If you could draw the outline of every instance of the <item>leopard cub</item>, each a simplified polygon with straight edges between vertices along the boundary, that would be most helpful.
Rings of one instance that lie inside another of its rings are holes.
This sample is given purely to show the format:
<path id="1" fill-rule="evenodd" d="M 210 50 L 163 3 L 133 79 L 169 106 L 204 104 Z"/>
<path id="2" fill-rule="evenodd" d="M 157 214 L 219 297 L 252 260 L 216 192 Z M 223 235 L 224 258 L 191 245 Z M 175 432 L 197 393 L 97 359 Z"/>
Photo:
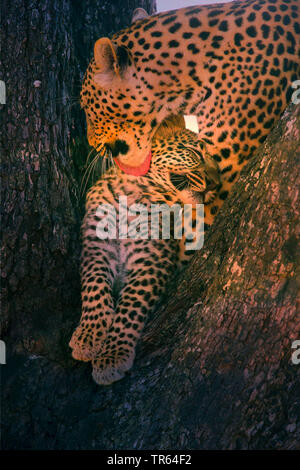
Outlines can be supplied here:
<path id="1" fill-rule="evenodd" d="M 81 263 L 82 295 L 82 314 L 79 325 L 75 330 L 70 342 L 74 359 L 92 362 L 94 380 L 99 384 L 106 385 L 121 379 L 132 366 L 135 355 L 135 347 L 148 315 L 166 289 L 170 278 L 175 269 L 187 260 L 192 253 L 185 238 L 176 239 L 171 230 L 169 239 L 152 238 L 145 233 L 151 224 L 148 218 L 138 237 L 129 229 L 137 225 L 137 212 L 141 207 L 148 213 L 156 207 L 190 204 L 192 209 L 189 216 L 188 226 L 193 227 L 195 223 L 196 205 L 210 201 L 218 191 L 219 183 L 219 176 L 216 164 L 206 153 L 203 145 L 194 133 L 175 124 L 175 119 L 172 124 L 162 127 L 153 141 L 151 168 L 147 175 L 138 177 L 126 174 L 117 168 L 110 169 L 88 192 L 86 200 L 86 211 L 82 226 L 83 245 Z M 102 231 L 99 239 L 99 231 L 106 224 L 115 236 L 105 239 Z M 128 234 L 122 235 L 119 228 L 126 215 L 127 219 Z M 121 215 L 120 202 L 124 196 L 129 212 Z M 203 230 L 203 217 L 198 230 Z M 159 225 L 163 217 L 160 212 Z"/>

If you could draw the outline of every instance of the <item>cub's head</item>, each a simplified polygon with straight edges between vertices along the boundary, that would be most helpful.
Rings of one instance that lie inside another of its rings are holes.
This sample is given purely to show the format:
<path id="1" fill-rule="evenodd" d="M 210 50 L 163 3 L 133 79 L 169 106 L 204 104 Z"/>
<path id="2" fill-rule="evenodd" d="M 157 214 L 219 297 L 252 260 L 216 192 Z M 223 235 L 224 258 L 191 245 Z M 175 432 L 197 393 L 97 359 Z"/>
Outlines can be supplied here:
<path id="1" fill-rule="evenodd" d="M 221 187 L 219 171 L 218 167 L 215 161 L 207 152 L 205 143 L 199 140 L 197 134 L 189 130 L 184 128 L 184 119 L 180 116 L 172 116 L 162 123 L 154 136 L 152 146 L 152 160 L 149 175 L 156 183 L 164 187 L 172 194 L 177 196 L 183 203 L 191 203 L 202 202 L 206 204 L 213 201 Z"/>
<path id="2" fill-rule="evenodd" d="M 151 154 L 151 139 L 157 126 L 156 112 L 154 108 L 156 99 L 151 98 L 151 89 L 147 87 L 142 71 L 137 67 L 135 59 L 131 50 L 123 45 L 119 45 L 107 38 L 101 38 L 96 43 L 94 49 L 94 56 L 85 74 L 81 94 L 81 105 L 86 114 L 88 139 L 90 144 L 105 156 L 106 151 L 110 152 L 122 169 L 129 173 L 131 167 L 143 166 L 137 174 L 145 174 L 149 169 Z"/>

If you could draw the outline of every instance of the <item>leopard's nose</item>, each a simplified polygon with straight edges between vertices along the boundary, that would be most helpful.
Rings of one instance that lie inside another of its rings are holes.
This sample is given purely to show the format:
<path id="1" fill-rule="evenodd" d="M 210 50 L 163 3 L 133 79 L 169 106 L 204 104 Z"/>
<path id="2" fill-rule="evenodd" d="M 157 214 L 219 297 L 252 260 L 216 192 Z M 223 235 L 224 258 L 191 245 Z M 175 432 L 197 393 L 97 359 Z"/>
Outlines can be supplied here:
<path id="1" fill-rule="evenodd" d="M 113 157 L 117 157 L 119 154 L 124 155 L 125 155 L 128 153 L 129 149 L 129 147 L 126 141 L 117 139 L 113 142 L 110 142 L 106 143 L 106 147 L 111 151 Z"/>

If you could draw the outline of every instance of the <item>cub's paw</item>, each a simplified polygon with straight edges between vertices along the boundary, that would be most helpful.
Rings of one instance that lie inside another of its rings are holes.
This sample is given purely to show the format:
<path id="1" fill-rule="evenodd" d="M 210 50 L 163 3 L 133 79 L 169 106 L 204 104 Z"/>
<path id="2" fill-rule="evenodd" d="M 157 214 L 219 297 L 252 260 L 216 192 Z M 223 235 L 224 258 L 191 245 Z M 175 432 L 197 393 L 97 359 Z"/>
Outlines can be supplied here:
<path id="1" fill-rule="evenodd" d="M 109 385 L 123 378 L 126 372 L 131 369 L 134 361 L 135 355 L 134 349 L 131 350 L 119 348 L 119 349 L 115 351 L 107 352 L 102 351 L 92 362 L 93 370 L 92 374 L 93 378 L 97 384 L 102 385 Z"/>
<path id="2" fill-rule="evenodd" d="M 74 359 L 87 362 L 92 360 L 101 350 L 103 346 L 103 342 L 105 338 L 105 333 L 99 329 L 94 326 L 90 326 L 82 324 L 80 324 L 74 331 L 70 341 L 69 346 L 73 349 L 72 356 Z"/>

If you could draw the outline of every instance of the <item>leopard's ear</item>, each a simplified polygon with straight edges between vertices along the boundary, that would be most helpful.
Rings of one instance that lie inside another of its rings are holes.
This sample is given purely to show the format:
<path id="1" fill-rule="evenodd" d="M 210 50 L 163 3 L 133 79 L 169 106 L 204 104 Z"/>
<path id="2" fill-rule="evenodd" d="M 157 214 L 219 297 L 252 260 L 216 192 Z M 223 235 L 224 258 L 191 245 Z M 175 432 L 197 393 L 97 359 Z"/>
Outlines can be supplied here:
<path id="1" fill-rule="evenodd" d="M 132 24 L 139 20 L 141 20 L 149 17 L 149 14 L 142 8 L 136 8 L 133 13 L 131 23 Z"/>
<path id="2" fill-rule="evenodd" d="M 104 87 L 112 84 L 112 81 L 116 78 L 122 78 L 125 70 L 131 62 L 129 52 L 126 47 L 115 44 L 109 38 L 105 37 L 97 40 L 94 47 L 94 57 L 97 69 L 94 78 L 95 82 Z"/>

